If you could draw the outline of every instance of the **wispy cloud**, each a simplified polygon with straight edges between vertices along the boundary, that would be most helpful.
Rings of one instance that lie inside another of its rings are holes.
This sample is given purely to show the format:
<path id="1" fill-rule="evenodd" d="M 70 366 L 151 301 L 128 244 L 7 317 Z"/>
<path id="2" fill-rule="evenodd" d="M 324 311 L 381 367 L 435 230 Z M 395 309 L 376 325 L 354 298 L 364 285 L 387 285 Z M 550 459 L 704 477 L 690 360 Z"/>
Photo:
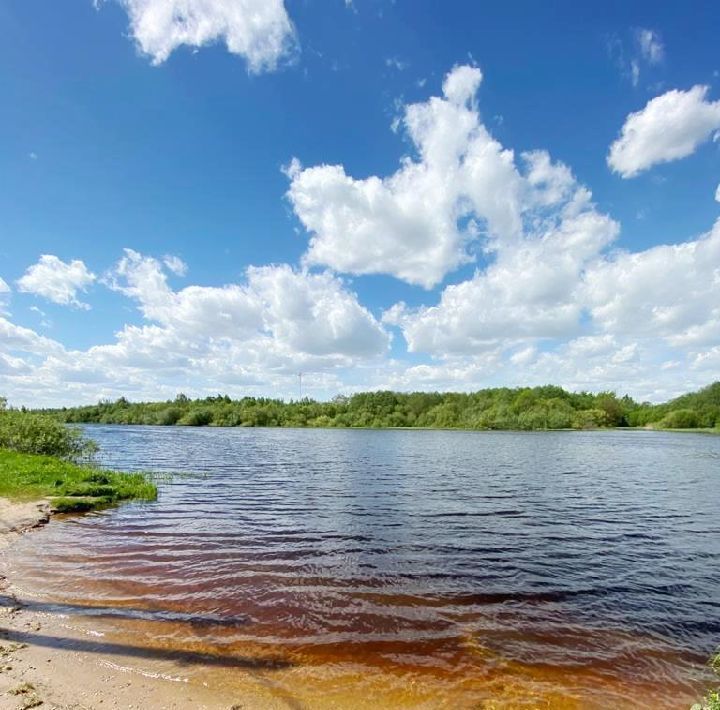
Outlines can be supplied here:
<path id="1" fill-rule="evenodd" d="M 659 33 L 655 30 L 647 28 L 636 28 L 629 39 L 623 40 L 618 34 L 614 34 L 607 38 L 606 46 L 608 54 L 620 71 L 634 86 L 638 86 L 644 68 L 660 65 L 665 57 L 665 47 Z"/>

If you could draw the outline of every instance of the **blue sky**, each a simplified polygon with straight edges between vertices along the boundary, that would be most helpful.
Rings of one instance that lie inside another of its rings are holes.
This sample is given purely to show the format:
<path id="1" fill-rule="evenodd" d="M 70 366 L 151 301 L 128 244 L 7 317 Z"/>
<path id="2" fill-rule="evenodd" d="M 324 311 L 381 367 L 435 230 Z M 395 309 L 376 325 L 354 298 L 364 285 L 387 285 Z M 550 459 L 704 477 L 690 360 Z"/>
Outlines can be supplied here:
<path id="1" fill-rule="evenodd" d="M 294 396 L 297 371 L 305 372 L 305 392 L 317 397 L 372 388 L 468 390 L 486 386 L 555 382 L 572 388 L 609 389 L 658 400 L 717 379 L 720 371 L 720 194 L 720 57 L 716 49 L 720 10 L 711 2 L 672 3 L 496 3 L 369 0 L 274 0 L 74 0 L 64 3 L 6 0 L 0 7 L 6 39 L 0 50 L 0 177 L 0 391 L 17 404 L 68 404 L 124 395 L 132 399 L 220 393 Z"/>

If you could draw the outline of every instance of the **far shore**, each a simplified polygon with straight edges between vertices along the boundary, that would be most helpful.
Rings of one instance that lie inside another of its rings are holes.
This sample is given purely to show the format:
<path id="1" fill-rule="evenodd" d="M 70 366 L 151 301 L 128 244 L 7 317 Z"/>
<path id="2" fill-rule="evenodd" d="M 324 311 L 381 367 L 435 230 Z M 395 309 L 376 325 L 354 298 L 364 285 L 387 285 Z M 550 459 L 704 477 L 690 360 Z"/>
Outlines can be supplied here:
<path id="1" fill-rule="evenodd" d="M 695 428 L 676 428 L 652 426 L 640 426 L 590 427 L 578 428 L 572 427 L 525 429 L 510 429 L 422 426 L 319 426 L 315 425 L 303 426 L 255 425 L 250 426 L 214 424 L 197 425 L 183 424 L 166 425 L 147 423 L 131 423 L 81 422 L 73 426 L 104 427 L 151 427 L 161 429 L 249 429 L 272 430 L 284 429 L 297 430 L 337 430 L 346 431 L 350 430 L 373 431 L 417 431 L 422 432 L 433 431 L 442 432 L 446 431 L 476 433 L 508 433 L 512 434 L 525 433 L 535 434 L 540 433 L 565 432 L 585 433 L 592 432 L 635 432 L 688 433 L 720 435 L 720 428 L 699 427 Z"/>

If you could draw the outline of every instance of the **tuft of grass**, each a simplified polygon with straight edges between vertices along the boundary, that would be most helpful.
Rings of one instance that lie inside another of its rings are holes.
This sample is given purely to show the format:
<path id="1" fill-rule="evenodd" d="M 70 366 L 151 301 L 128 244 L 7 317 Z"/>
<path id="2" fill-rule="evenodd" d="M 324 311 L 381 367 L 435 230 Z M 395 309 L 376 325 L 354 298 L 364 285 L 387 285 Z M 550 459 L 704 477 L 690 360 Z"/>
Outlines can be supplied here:
<path id="1" fill-rule="evenodd" d="M 720 710 L 720 689 L 716 689 L 708 692 L 701 702 L 692 706 L 691 710 Z M 709 661 L 709 665 L 718 676 L 720 676 L 720 650 L 718 650 Z"/>
<path id="2" fill-rule="evenodd" d="M 157 488 L 144 474 L 107 471 L 89 466 L 83 466 L 49 456 L 21 453 L 0 449 L 0 496 L 18 500 L 34 500 L 40 498 L 50 498 L 53 506 L 58 512 L 77 512 L 105 507 L 127 500 L 156 500 Z"/>
<path id="3" fill-rule="evenodd" d="M 720 651 L 719 649 L 711 659 L 709 665 L 719 677 L 720 675 Z"/>
<path id="4" fill-rule="evenodd" d="M 691 710 L 720 710 L 720 691 L 710 691 L 701 702 L 693 705 Z"/>
<path id="5" fill-rule="evenodd" d="M 35 688 L 33 684 L 28 682 L 25 682 L 18 686 L 17 686 L 9 691 L 11 695 L 23 695 L 28 694 L 35 691 Z"/>

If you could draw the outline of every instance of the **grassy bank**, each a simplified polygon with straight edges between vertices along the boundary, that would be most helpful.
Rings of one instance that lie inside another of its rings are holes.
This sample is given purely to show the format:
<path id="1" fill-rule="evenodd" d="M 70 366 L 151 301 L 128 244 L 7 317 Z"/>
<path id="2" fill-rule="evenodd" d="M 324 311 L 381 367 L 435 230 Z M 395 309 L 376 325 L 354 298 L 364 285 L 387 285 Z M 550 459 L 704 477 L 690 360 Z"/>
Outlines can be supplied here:
<path id="1" fill-rule="evenodd" d="M 21 453 L 0 449 L 0 496 L 16 500 L 31 500 L 50 497 L 52 506 L 59 512 L 81 511 L 110 506 L 124 500 L 154 500 L 157 495 L 157 488 L 143 474 L 130 474 L 107 471 L 89 466 L 82 466 L 50 456 Z"/>
<path id="2" fill-rule="evenodd" d="M 155 500 L 158 489 L 142 474 L 128 474 L 102 470 L 91 464 L 98 447 L 76 428 L 67 426 L 50 417 L 26 412 L 5 410 L 0 405 L 0 497 L 18 500 L 35 500 L 41 498 L 49 498 L 54 509 L 59 512 L 84 511 L 109 506 L 125 500 Z"/>

